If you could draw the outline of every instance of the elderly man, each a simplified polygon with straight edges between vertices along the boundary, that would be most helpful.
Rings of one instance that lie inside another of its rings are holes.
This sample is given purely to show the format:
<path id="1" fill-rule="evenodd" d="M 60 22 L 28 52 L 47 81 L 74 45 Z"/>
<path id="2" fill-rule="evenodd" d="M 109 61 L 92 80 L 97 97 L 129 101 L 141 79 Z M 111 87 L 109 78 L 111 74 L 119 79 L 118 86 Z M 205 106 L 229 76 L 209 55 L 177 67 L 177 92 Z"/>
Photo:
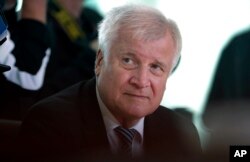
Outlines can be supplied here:
<path id="1" fill-rule="evenodd" d="M 23 123 L 20 136 L 20 146 L 25 153 L 27 157 L 51 159 L 75 160 L 90 161 L 118 161 L 122 160 L 127 161 L 131 160 L 154 161 L 191 161 L 196 160 L 201 152 L 200 144 L 197 132 L 193 124 L 176 114 L 172 111 L 160 105 L 166 86 L 167 79 L 176 65 L 180 56 L 181 44 L 181 37 L 178 28 L 174 22 L 166 18 L 157 10 L 150 7 L 138 5 L 126 5 L 114 9 L 109 12 L 99 26 L 99 48 L 96 58 L 95 71 L 96 77 L 91 80 L 81 82 L 55 95 L 44 100 L 33 106 Z"/>

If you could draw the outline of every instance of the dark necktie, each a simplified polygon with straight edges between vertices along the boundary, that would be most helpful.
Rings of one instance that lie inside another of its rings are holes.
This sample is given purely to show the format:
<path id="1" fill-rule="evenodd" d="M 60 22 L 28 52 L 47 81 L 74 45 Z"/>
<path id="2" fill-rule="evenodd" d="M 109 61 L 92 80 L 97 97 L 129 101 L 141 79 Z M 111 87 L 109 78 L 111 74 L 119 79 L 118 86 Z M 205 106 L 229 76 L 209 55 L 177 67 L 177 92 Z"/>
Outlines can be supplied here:
<path id="1" fill-rule="evenodd" d="M 119 126 L 115 128 L 115 132 L 116 132 L 120 140 L 120 150 L 119 148 L 118 153 L 122 156 L 129 157 L 127 158 L 132 158 L 132 144 L 134 139 L 136 135 L 136 134 L 140 134 L 134 129 L 126 129 L 120 126 Z"/>

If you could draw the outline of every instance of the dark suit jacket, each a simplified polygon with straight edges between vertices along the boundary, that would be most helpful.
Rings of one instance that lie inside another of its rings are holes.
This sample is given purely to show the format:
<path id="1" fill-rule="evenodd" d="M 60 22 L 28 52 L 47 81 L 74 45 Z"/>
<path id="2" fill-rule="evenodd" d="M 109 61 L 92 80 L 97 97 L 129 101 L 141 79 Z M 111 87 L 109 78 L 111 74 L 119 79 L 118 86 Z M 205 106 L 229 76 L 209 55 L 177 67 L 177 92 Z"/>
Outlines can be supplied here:
<path id="1" fill-rule="evenodd" d="M 20 135 L 20 142 L 19 153 L 21 149 L 22 155 L 27 155 L 36 159 L 42 157 L 53 158 L 72 159 L 68 161 L 117 161 L 121 159 L 112 155 L 109 144 L 104 124 L 97 100 L 95 88 L 95 79 L 85 82 L 81 82 L 55 95 L 44 100 L 33 106 L 23 123 Z M 200 155 L 201 149 L 198 134 L 193 124 L 166 108 L 160 106 L 155 112 L 145 118 L 144 133 L 144 152 L 143 161 L 176 160 L 192 161 Z"/>

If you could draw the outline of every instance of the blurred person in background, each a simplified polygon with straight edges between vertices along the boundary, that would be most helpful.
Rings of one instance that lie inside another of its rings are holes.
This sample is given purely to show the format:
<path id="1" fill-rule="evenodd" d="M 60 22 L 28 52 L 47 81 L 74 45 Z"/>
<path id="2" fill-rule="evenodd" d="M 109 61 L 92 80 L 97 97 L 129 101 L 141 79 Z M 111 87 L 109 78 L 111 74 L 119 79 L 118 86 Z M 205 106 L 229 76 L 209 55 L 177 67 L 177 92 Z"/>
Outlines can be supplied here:
<path id="1" fill-rule="evenodd" d="M 1 88 L 0 96 L 1 98 L 0 102 L 1 106 L 0 111 L 0 118 L 9 119 L 21 119 L 23 114 L 23 109 L 22 105 L 24 104 L 23 97 L 29 97 L 33 96 L 34 92 L 41 88 L 44 80 L 45 70 L 49 59 L 50 51 L 49 35 L 46 25 L 47 20 L 46 16 L 47 6 L 47 1 L 41 0 L 36 1 L 30 0 L 24 0 L 19 19 L 13 20 L 17 17 L 10 17 L 8 13 L 6 21 L 7 21 L 9 33 L 6 41 L 2 44 L 0 52 L 0 63 L 11 67 L 11 70 L 4 72 L 0 74 Z M 13 10 L 17 3 L 15 0 L 3 0 L 3 7 L 4 13 L 11 12 L 8 10 Z"/>
<path id="2" fill-rule="evenodd" d="M 23 6 L 22 6 L 19 19 L 15 16 L 9 16 L 16 14 L 14 9 L 17 3 L 15 0 L 1 0 L 0 3 L 2 5 L 0 9 L 8 13 L 5 25 L 5 29 L 7 34 L 5 41 L 0 46 L 0 63 L 4 68 L 6 65 L 10 69 L 4 69 L 0 74 L 0 161 L 8 161 L 8 159 L 4 159 L 4 157 L 14 146 L 16 135 L 18 134 L 19 128 L 23 114 L 23 110 L 22 108 L 23 102 L 22 98 L 30 96 L 42 86 L 44 79 L 45 71 L 50 55 L 50 47 L 48 29 L 46 26 L 46 20 L 47 0 L 23 0 Z M 10 14 L 10 10 L 15 14 Z M 0 16 L 4 16 L 4 14 Z"/>
<path id="3" fill-rule="evenodd" d="M 51 53 L 48 64 L 46 68 L 42 87 L 39 87 L 38 91 L 29 92 L 25 95 L 19 96 L 21 104 L 21 111 L 22 109 L 21 117 L 23 117 L 31 105 L 43 98 L 53 94 L 66 87 L 81 80 L 88 79 L 94 76 L 94 71 L 93 71 L 97 38 L 97 23 L 103 18 L 100 14 L 89 8 L 82 6 L 84 5 L 82 0 L 49 0 L 46 8 L 47 8 L 45 16 L 46 20 L 46 28 L 48 33 L 41 32 L 37 29 L 35 35 L 42 35 L 41 38 L 47 38 L 45 39 L 40 39 L 51 44 Z M 23 40 L 15 36 L 23 33 L 17 33 L 19 27 L 16 25 L 18 21 L 14 21 L 18 16 L 14 9 L 10 9 L 6 14 L 7 19 L 10 19 L 9 27 L 10 33 L 14 33 L 12 37 L 14 42 L 19 42 Z M 42 56 L 38 49 L 33 56 L 34 62 L 31 64 L 24 63 L 17 61 L 16 65 L 20 66 L 24 69 L 28 69 L 33 74 L 36 72 L 39 61 L 41 62 L 43 54 Z M 21 47 L 27 47 L 25 50 L 30 48 L 29 52 L 33 52 L 32 49 L 33 44 L 26 46 L 18 46 L 21 48 L 14 48 L 13 53 L 22 53 L 19 51 L 24 51 Z M 18 59 L 23 57 L 21 54 L 14 56 Z M 40 42 L 41 47 L 43 46 L 45 42 Z M 36 43 L 36 41 L 32 41 L 31 43 Z M 30 87 L 32 84 L 27 83 Z M 32 1 L 31 3 L 36 3 Z"/>
<path id="4" fill-rule="evenodd" d="M 91 9 L 84 6 L 84 0 L 49 0 L 48 7 L 48 25 L 50 29 L 50 34 L 52 42 L 52 51 L 50 60 L 48 66 L 46 70 L 45 81 L 44 85 L 38 96 L 38 99 L 44 98 L 69 86 L 81 80 L 90 79 L 95 75 L 93 70 L 94 66 L 97 38 L 97 24 L 101 21 L 102 17 L 97 11 Z"/>
<path id="5" fill-rule="evenodd" d="M 206 149 L 206 159 L 218 161 L 229 161 L 229 145 L 250 145 L 250 139 L 249 141 L 250 132 L 248 126 L 250 122 L 249 118 L 250 114 L 250 101 L 249 103 L 250 95 L 250 66 L 249 62 L 250 58 L 250 30 L 249 30 L 236 34 L 224 48 L 221 54 L 214 76 L 206 105 L 203 114 L 203 120 L 205 125 L 211 134 L 211 136 L 208 140 L 208 145 Z"/>
<path id="6" fill-rule="evenodd" d="M 249 44 L 250 38 L 250 31 L 248 30 L 234 36 L 230 41 L 224 48 L 220 57 L 211 86 L 210 92 L 208 96 L 207 106 L 208 106 L 216 102 L 231 100 L 242 99 L 250 99 L 250 65 L 248 61 L 250 58 L 250 48 Z"/>

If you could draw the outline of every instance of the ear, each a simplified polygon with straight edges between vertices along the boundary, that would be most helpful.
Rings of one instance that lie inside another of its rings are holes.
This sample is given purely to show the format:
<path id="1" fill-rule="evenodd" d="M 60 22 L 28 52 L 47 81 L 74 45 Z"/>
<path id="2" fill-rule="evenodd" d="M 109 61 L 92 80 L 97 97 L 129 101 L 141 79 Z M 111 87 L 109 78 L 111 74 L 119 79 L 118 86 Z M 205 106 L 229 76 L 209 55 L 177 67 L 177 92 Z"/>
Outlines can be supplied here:
<path id="1" fill-rule="evenodd" d="M 181 59 L 181 55 L 180 55 L 175 66 L 175 68 L 174 66 L 171 72 L 171 74 L 175 72 L 180 63 Z"/>
<path id="2" fill-rule="evenodd" d="M 97 77 L 99 74 L 100 74 L 102 65 L 103 63 L 103 52 L 99 49 L 97 52 L 96 56 L 95 65 L 95 73 Z"/>

